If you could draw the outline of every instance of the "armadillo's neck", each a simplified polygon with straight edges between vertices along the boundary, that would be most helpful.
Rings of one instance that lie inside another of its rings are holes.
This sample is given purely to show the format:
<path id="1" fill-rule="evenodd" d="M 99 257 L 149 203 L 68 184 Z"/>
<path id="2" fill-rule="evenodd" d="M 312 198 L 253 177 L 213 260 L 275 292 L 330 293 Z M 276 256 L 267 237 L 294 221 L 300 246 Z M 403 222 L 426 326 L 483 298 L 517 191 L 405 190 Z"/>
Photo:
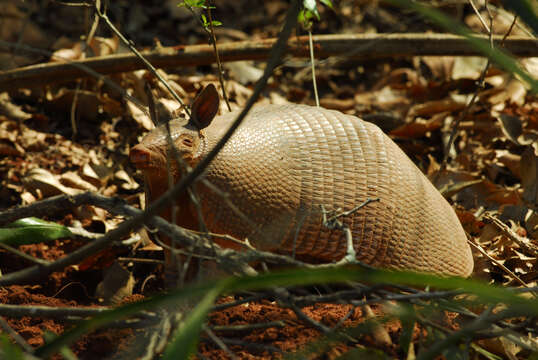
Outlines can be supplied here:
<path id="1" fill-rule="evenodd" d="M 199 223 L 195 211 L 193 211 L 188 193 L 185 192 L 179 196 L 175 202 L 176 208 L 176 215 L 175 224 L 193 230 L 199 230 Z M 169 187 L 168 181 L 168 177 L 166 173 L 153 174 L 146 173 L 147 197 L 147 206 L 165 193 Z M 172 206 L 169 206 L 159 214 L 164 218 L 169 221 L 173 222 L 172 217 Z"/>

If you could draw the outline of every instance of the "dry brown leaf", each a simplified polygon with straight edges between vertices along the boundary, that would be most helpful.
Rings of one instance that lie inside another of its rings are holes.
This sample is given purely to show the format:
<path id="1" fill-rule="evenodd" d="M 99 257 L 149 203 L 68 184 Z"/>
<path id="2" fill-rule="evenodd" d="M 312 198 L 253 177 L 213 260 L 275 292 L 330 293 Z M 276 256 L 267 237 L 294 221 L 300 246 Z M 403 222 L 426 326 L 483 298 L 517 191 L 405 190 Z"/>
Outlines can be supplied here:
<path id="1" fill-rule="evenodd" d="M 116 53 L 118 49 L 119 45 L 119 39 L 116 37 L 112 38 L 94 37 L 93 36 L 90 46 L 95 56 L 104 56 Z"/>
<path id="2" fill-rule="evenodd" d="M 69 187 L 86 191 L 92 191 L 96 192 L 98 190 L 95 186 L 88 182 L 82 179 L 77 173 L 72 171 L 68 171 L 60 175 L 59 181 L 64 185 Z"/>
<path id="3" fill-rule="evenodd" d="M 57 177 L 44 169 L 37 168 L 32 170 L 24 177 L 23 182 L 26 189 L 37 195 L 38 198 L 46 198 L 51 196 L 64 194 L 73 195 L 80 193 L 82 191 L 68 187 L 61 184 Z"/>
<path id="4" fill-rule="evenodd" d="M 444 118 L 449 114 L 447 113 L 442 113 L 434 116 L 430 120 L 419 118 L 417 118 L 413 121 L 402 125 L 391 131 L 390 135 L 402 138 L 417 138 L 424 137 L 426 133 L 440 129 L 443 123 Z"/>
<path id="5" fill-rule="evenodd" d="M 380 90 L 372 92 L 372 91 L 356 94 L 354 98 L 357 105 L 364 105 L 367 107 L 375 107 L 384 111 L 394 110 L 401 114 L 407 110 L 411 101 L 402 91 L 393 89 L 389 86 L 386 86 Z"/>
<path id="6" fill-rule="evenodd" d="M 399 68 L 393 70 L 374 85 L 371 90 L 378 91 L 388 86 L 394 89 L 404 89 L 409 87 L 418 85 L 423 86 L 425 82 L 421 78 L 415 70 L 408 68 Z"/>
<path id="7" fill-rule="evenodd" d="M 521 62 L 524 67 L 530 75 L 534 77 L 536 79 L 538 79 L 538 57 L 533 57 L 529 58 L 526 58 L 521 60 Z"/>
<path id="8" fill-rule="evenodd" d="M 225 67 L 230 71 L 230 75 L 240 83 L 244 85 L 254 83 L 260 79 L 263 74 L 263 70 L 258 68 L 254 66 L 254 62 L 250 61 L 237 61 L 233 62 L 225 63 Z"/>
<path id="9" fill-rule="evenodd" d="M 486 65 L 487 59 L 483 57 L 467 56 L 457 56 L 454 60 L 451 77 L 453 80 L 464 79 L 478 79 Z"/>
<path id="10" fill-rule="evenodd" d="M 17 144 L 19 143 L 14 143 L 10 141 L 2 139 L 0 139 L 0 155 L 7 156 L 23 156 L 25 153 L 24 149 Z"/>
<path id="11" fill-rule="evenodd" d="M 32 151 L 37 152 L 45 150 L 48 148 L 47 138 L 47 134 L 40 132 L 34 130 L 29 128 L 23 127 L 21 132 L 19 135 L 18 143 L 19 141 L 26 151 Z"/>
<path id="12" fill-rule="evenodd" d="M 96 290 L 96 296 L 105 304 L 115 305 L 120 303 L 124 297 L 131 295 L 133 290 L 135 281 L 134 278 L 130 272 L 122 267 L 119 263 L 115 262 L 107 269 L 106 269 L 103 281 L 98 284 Z"/>
<path id="13" fill-rule="evenodd" d="M 516 144 L 518 144 L 518 137 L 523 133 L 523 127 L 521 121 L 518 117 L 510 115 L 505 114 L 501 114 L 497 119 L 501 122 L 501 128 L 506 137 L 510 140 Z"/>
<path id="14" fill-rule="evenodd" d="M 47 106 L 54 112 L 69 114 L 76 95 L 76 103 L 77 115 L 82 119 L 92 121 L 96 120 L 100 112 L 101 102 L 98 95 L 95 92 L 86 90 L 77 90 L 79 91 L 63 88 L 55 94 L 50 94 L 47 97 L 48 101 Z"/>
<path id="15" fill-rule="evenodd" d="M 431 101 L 415 105 L 411 107 L 407 115 L 408 120 L 418 116 L 432 116 L 439 113 L 448 112 L 461 111 L 465 106 L 465 102 L 450 98 L 446 99 Z"/>
<path id="16" fill-rule="evenodd" d="M 510 360 L 518 360 L 516 355 L 521 351 L 520 347 L 502 337 L 496 338 L 479 340 L 478 344 L 488 351 L 496 355 L 500 356 L 505 357 Z"/>
<path id="17" fill-rule="evenodd" d="M 243 107 L 247 100 L 252 94 L 252 89 L 244 86 L 239 83 L 235 81 L 228 81 L 226 85 L 226 90 L 230 97 L 234 96 L 236 104 L 231 103 L 232 110 Z"/>
<path id="18" fill-rule="evenodd" d="M 184 99 L 189 99 L 189 94 L 183 88 L 179 83 L 180 76 L 176 74 L 169 74 L 164 71 L 165 70 L 159 69 L 157 71 L 168 83 L 172 89 L 176 92 L 178 96 Z M 168 98 L 171 96 L 169 90 L 165 87 L 163 83 L 157 80 L 154 87 L 158 90 L 157 98 Z M 151 77 L 147 71 L 142 79 L 142 80 L 146 81 L 150 81 Z"/>
<path id="19" fill-rule="evenodd" d="M 19 121 L 23 121 L 31 118 L 31 115 L 23 111 L 20 106 L 16 105 L 12 102 L 10 97 L 7 92 L 2 92 L 4 93 L 0 93 L 0 115 L 5 115 L 7 118 Z"/>
<path id="20" fill-rule="evenodd" d="M 508 101 L 515 104 L 520 106 L 525 103 L 525 98 L 527 91 L 525 87 L 522 82 L 516 79 L 510 79 L 506 85 L 502 85 L 481 94 L 481 98 L 485 98 L 491 104 L 503 104 Z"/>
<path id="21" fill-rule="evenodd" d="M 96 187 L 100 187 L 102 184 L 101 178 L 99 177 L 93 168 L 89 163 L 85 163 L 80 171 L 80 175 L 85 181 L 89 182 L 95 186 Z"/>
<path id="22" fill-rule="evenodd" d="M 343 99 L 329 98 L 325 97 L 325 98 L 320 99 L 320 105 L 324 108 L 336 110 L 343 112 L 354 108 L 355 104 L 355 103 L 354 99 Z"/>
<path id="23" fill-rule="evenodd" d="M 525 227 L 528 233 L 530 238 L 536 240 L 538 239 L 538 214 L 534 211 L 530 211 L 526 214 L 525 221 Z"/>
<path id="24" fill-rule="evenodd" d="M 114 174 L 117 168 L 117 164 L 110 159 L 105 163 L 103 162 L 102 157 L 98 157 L 94 150 L 90 150 L 89 154 L 90 156 L 90 165 L 91 169 L 95 175 L 91 175 L 90 169 L 87 169 L 89 175 L 93 178 L 97 177 L 101 184 L 105 184 Z M 88 181 L 92 182 L 89 178 Z"/>
<path id="25" fill-rule="evenodd" d="M 143 128 L 148 131 L 153 129 L 154 125 L 150 117 L 141 110 L 136 106 L 130 102 L 127 102 L 127 109 L 130 115 L 135 121 L 137 123 Z"/>
<path id="26" fill-rule="evenodd" d="M 495 160 L 497 161 L 509 169 L 512 174 L 518 178 L 521 178 L 520 170 L 520 166 L 521 156 L 517 154 L 514 154 L 507 150 L 495 150 Z"/>
<path id="27" fill-rule="evenodd" d="M 479 183 L 464 188 L 455 195 L 456 202 L 468 209 L 482 206 L 485 208 L 497 208 L 503 204 L 510 204 L 515 205 L 521 203 L 521 199 L 517 190 L 513 190 L 496 184 L 486 179 L 482 179 Z M 442 175 L 435 179 L 435 184 L 438 189 L 450 186 L 453 184 L 462 183 L 477 180 L 477 176 L 465 171 L 447 171 Z"/>
<path id="28" fill-rule="evenodd" d="M 34 203 L 37 200 L 33 194 L 27 191 L 23 191 L 20 195 L 21 201 L 22 201 L 22 205 L 26 205 Z"/>
<path id="29" fill-rule="evenodd" d="M 83 58 L 83 46 L 84 46 L 82 42 L 76 42 L 69 48 L 64 48 L 57 50 L 52 54 L 51 58 L 51 62 L 58 62 L 71 61 Z"/>
<path id="30" fill-rule="evenodd" d="M 454 63 L 454 57 L 450 56 L 424 56 L 419 58 L 429 69 L 435 79 L 444 80 L 450 80 Z"/>
<path id="31" fill-rule="evenodd" d="M 521 176 L 521 184 L 524 190 L 523 195 L 523 199 L 532 204 L 538 204 L 538 158 L 536 154 L 536 150 L 532 146 L 528 146 L 521 156 L 520 168 Z"/>
<path id="32" fill-rule="evenodd" d="M 159 98 L 156 104 L 157 112 L 159 115 L 159 123 L 161 123 L 165 120 L 176 118 L 179 116 L 181 106 L 177 101 L 169 99 L 163 98 Z"/>
<path id="33" fill-rule="evenodd" d="M 1 1 L 0 6 L 2 9 L 0 12 L 0 22 L 3 26 L 0 26 L 0 39 L 6 41 L 14 43 L 22 44 L 39 48 L 45 48 L 51 42 L 47 34 L 40 29 L 29 17 L 29 13 L 22 12 L 19 7 L 17 2 L 7 1 Z M 33 57 L 28 55 L 23 56 L 19 55 L 15 56 L 11 53 L 7 55 L 7 57 L 0 60 L 0 66 L 4 69 L 19 67 L 33 61 Z"/>
<path id="34" fill-rule="evenodd" d="M 114 175 L 116 179 L 120 181 L 121 185 L 121 189 L 122 188 L 126 190 L 134 190 L 140 187 L 138 183 L 133 179 L 129 176 L 125 170 L 118 170 Z"/>
<path id="35" fill-rule="evenodd" d="M 114 117 L 123 115 L 125 112 L 125 110 L 123 106 L 120 102 L 116 100 L 111 98 L 108 94 L 104 93 L 105 94 L 98 93 L 98 98 L 102 105 L 103 109 L 103 111 L 107 113 L 111 116 Z"/>

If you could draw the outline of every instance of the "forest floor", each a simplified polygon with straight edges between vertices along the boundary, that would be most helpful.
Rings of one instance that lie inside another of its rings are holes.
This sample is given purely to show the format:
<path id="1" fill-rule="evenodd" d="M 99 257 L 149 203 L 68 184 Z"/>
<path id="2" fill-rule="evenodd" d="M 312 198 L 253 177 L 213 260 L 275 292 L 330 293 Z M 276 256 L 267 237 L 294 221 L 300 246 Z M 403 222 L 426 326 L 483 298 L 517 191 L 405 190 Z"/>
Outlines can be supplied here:
<path id="1" fill-rule="evenodd" d="M 472 241 L 475 264 L 473 278 L 504 286 L 537 286 L 538 214 L 532 209 L 537 204 L 538 146 L 538 98 L 530 93 L 522 82 L 492 65 L 484 75 L 484 86 L 477 85 L 487 61 L 477 57 L 438 56 L 410 56 L 399 58 L 361 59 L 330 58 L 315 65 L 321 105 L 373 121 L 395 140 L 450 201 Z M 73 195 L 88 191 L 120 197 L 138 208 L 144 207 L 143 178 L 128 161 L 129 150 L 152 126 L 139 110 L 101 80 L 62 80 L 59 74 L 57 81 L 42 85 L 13 88 L 0 94 L 0 212 L 56 195 Z M 0 304 L 97 309 L 147 298 L 163 290 L 162 248 L 150 242 L 148 232 L 143 230 L 97 254 L 42 279 L 0 287 Z M 297 351 L 321 336 L 319 331 L 268 296 L 210 313 L 208 325 L 226 344 L 228 351 L 203 334 L 198 349 L 199 358 L 221 359 L 230 357 L 229 351 L 240 359 L 270 358 L 287 351 Z M 88 34 L 93 18 L 91 9 L 35 0 L 18 3 L 0 0 L 0 39 L 51 51 L 72 61 L 86 56 L 81 36 Z M 193 15 L 172 1 L 113 2 L 107 12 L 117 26 L 139 49 L 192 44 L 208 44 L 207 36 Z M 362 1 L 339 1 L 335 11 L 320 6 L 321 21 L 314 24 L 314 34 L 440 32 L 436 27 L 396 8 Z M 213 16 L 224 24 L 216 29 L 217 43 L 271 38 L 277 35 L 287 10 L 287 1 L 260 2 L 250 8 L 247 1 L 218 1 Z M 259 103 L 314 103 L 309 61 L 289 58 L 278 67 Z M 71 348 L 80 359 L 123 358 L 133 353 L 141 329 L 119 328 L 101 329 L 80 338 Z M 89 205 L 47 216 L 46 220 L 95 234 L 102 234 L 116 227 L 124 218 Z M 374 335 L 339 343 L 310 357 L 331 360 L 356 347 L 373 347 L 393 358 L 405 358 L 406 350 L 397 345 L 403 328 L 395 321 L 382 325 L 390 340 Z M 264 62 L 224 63 L 225 85 L 233 109 L 243 107 L 262 71 Z M 46 332 L 60 334 L 72 325 L 64 318 L 2 315 L 10 326 L 32 348 L 44 345 Z M 216 66 L 204 65 L 165 69 L 168 78 L 189 104 L 204 86 L 211 83 L 220 88 Z M 349 304 L 318 303 L 302 308 L 303 313 L 325 326 L 351 327 L 374 315 Z M 18 251 L 50 262 L 62 258 L 89 241 L 85 236 L 17 246 Z M 145 82 L 150 82 L 158 98 L 172 99 L 146 69 L 108 75 L 132 96 L 146 103 Z M 89 46 L 94 56 L 128 52 L 102 22 Z M 0 53 L 0 71 L 50 61 L 50 56 L 22 53 Z M 0 271 L 5 275 L 34 265 L 6 247 L 0 250 Z M 481 346 L 502 358 L 521 359 L 529 353 L 498 340 L 481 340 Z M 476 15 L 468 5 L 457 4 L 440 8 L 478 32 L 483 32 Z M 461 120 L 447 169 L 439 174 L 446 143 L 455 122 L 475 94 L 477 100 Z M 503 36 L 509 30 L 512 18 L 495 13 L 493 31 Z M 449 329 L 459 329 L 459 316 L 448 312 L 438 321 Z M 417 325 L 411 337 L 417 351 L 426 329 Z M 530 73 L 538 74 L 538 57 L 521 60 Z M 239 294 L 219 299 L 218 304 L 240 300 L 253 294 Z M 515 26 L 509 35 L 528 35 L 522 28 Z M 229 326 L 263 324 L 261 328 L 234 328 Z M 486 213 L 499 219 L 505 227 L 482 216 Z M 382 312 L 381 306 L 372 305 L 373 314 Z M 117 273 L 121 279 L 105 281 Z"/>

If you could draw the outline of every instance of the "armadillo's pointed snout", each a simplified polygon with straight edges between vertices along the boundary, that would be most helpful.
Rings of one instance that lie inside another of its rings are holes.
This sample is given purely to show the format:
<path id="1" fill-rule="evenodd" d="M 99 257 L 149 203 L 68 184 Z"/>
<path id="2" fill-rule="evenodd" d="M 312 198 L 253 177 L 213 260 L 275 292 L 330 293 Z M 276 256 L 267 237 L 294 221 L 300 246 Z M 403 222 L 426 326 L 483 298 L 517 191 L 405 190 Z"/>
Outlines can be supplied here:
<path id="1" fill-rule="evenodd" d="M 138 169 L 145 169 L 151 166 L 152 161 L 152 157 L 151 152 L 148 148 L 141 144 L 138 144 L 131 148 L 129 154 L 129 158 L 131 163 Z"/>

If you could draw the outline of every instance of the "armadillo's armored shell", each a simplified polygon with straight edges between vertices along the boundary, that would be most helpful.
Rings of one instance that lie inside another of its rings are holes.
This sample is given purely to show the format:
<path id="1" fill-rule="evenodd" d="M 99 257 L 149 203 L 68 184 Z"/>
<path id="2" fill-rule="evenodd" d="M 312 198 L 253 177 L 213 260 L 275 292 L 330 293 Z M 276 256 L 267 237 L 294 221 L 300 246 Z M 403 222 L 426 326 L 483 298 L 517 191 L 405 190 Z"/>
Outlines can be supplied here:
<path id="1" fill-rule="evenodd" d="M 376 126 L 340 112 L 300 105 L 270 106 L 255 107 L 206 172 L 208 180 L 228 194 L 232 201 L 257 227 L 250 226 L 238 216 L 216 195 L 207 191 L 199 191 L 206 223 L 209 229 L 241 238 L 248 237 L 252 244 L 261 249 L 294 255 L 305 260 L 317 262 L 336 261 L 346 255 L 346 241 L 342 230 L 330 230 L 322 226 L 321 205 L 327 210 L 349 210 L 370 198 L 379 198 L 380 202 L 373 202 L 342 220 L 352 231 L 358 260 L 374 266 L 466 276 L 472 272 L 473 260 L 464 232 L 452 208 L 422 173 L 393 141 Z M 205 146 L 202 151 L 207 154 L 237 113 L 231 113 L 216 118 L 211 126 L 205 129 Z"/>

